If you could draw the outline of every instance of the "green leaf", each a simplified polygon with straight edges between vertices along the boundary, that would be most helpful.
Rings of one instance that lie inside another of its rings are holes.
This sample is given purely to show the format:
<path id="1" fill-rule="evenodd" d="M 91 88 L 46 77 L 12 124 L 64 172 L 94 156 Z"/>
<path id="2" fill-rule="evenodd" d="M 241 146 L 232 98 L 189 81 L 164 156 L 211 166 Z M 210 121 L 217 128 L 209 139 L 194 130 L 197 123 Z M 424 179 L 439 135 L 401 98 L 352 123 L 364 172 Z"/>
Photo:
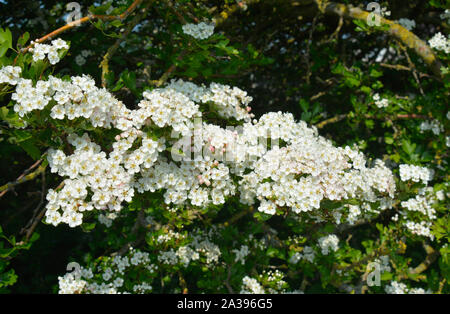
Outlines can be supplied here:
<path id="1" fill-rule="evenodd" d="M 19 146 L 23 149 L 24 149 L 27 154 L 32 158 L 35 160 L 37 160 L 40 158 L 41 154 L 39 150 L 35 145 L 33 140 L 32 139 L 28 139 L 19 143 Z"/>
<path id="2" fill-rule="evenodd" d="M 82 230 L 85 232 L 89 232 L 93 230 L 95 228 L 96 224 L 95 222 L 91 223 L 83 223 L 81 226 Z"/>
<path id="3" fill-rule="evenodd" d="M 137 92 L 136 87 L 136 75 L 134 72 L 130 72 L 127 70 L 125 70 L 122 74 L 121 76 L 122 80 L 126 87 L 130 89 L 133 93 L 135 93 Z"/>
<path id="4" fill-rule="evenodd" d="M 284 259 L 284 253 L 280 251 L 280 250 L 276 248 L 271 247 L 267 249 L 266 254 L 269 257 L 273 258 L 277 258 Z"/>
<path id="5" fill-rule="evenodd" d="M 416 148 L 416 144 L 412 143 L 408 140 L 403 140 L 402 143 L 402 148 L 408 155 L 412 155 L 414 152 Z"/>
<path id="6" fill-rule="evenodd" d="M 33 137 L 32 133 L 28 131 L 22 130 L 15 130 L 12 132 L 15 138 L 16 143 L 20 143 L 29 139 Z"/>
<path id="7" fill-rule="evenodd" d="M 381 280 L 384 281 L 388 281 L 392 280 L 393 276 L 393 274 L 388 272 L 383 272 L 380 277 Z"/>
<path id="8" fill-rule="evenodd" d="M 25 45 L 29 39 L 30 38 L 30 34 L 27 32 L 25 32 L 18 40 L 18 42 L 17 42 L 19 46 L 25 46 Z"/>
<path id="9" fill-rule="evenodd" d="M 273 216 L 265 213 L 259 212 L 255 212 L 253 216 L 255 216 L 253 217 L 259 221 L 265 221 L 271 218 Z"/>
<path id="10" fill-rule="evenodd" d="M 2 57 L 6 54 L 7 50 L 12 48 L 12 35 L 9 29 L 4 29 L 0 28 L 0 57 Z"/>
<path id="11" fill-rule="evenodd" d="M 302 98 L 299 102 L 300 106 L 304 112 L 307 112 L 309 109 L 309 102 L 306 100 Z"/>
<path id="12" fill-rule="evenodd" d="M 392 137 L 386 136 L 385 139 L 386 144 L 393 144 L 394 141 Z"/>
<path id="13" fill-rule="evenodd" d="M 124 25 L 120 20 L 115 20 L 110 23 L 110 24 L 115 27 L 120 27 Z"/>
<path id="14" fill-rule="evenodd" d="M 96 6 L 92 5 L 89 7 L 89 12 L 90 12 L 95 15 L 105 15 L 107 11 L 111 6 L 111 3 L 107 3 L 105 4 L 100 6 Z"/>
<path id="15" fill-rule="evenodd" d="M 377 78 L 383 75 L 383 72 L 375 70 L 376 69 L 371 69 L 370 72 L 369 76 L 370 75 L 372 77 Z"/>
<path id="16" fill-rule="evenodd" d="M 9 29 L 4 29 L 0 28 L 0 43 L 3 45 L 7 46 L 8 48 L 12 48 L 12 35 Z"/>

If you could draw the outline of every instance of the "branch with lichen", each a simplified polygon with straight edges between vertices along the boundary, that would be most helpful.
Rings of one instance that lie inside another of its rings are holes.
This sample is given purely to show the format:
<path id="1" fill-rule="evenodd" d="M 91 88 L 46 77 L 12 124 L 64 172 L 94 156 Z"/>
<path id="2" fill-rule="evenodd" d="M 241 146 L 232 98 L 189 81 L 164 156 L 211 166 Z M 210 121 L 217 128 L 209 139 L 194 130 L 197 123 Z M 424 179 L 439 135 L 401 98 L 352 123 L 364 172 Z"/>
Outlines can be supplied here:
<path id="1" fill-rule="evenodd" d="M 24 172 L 21 176 L 14 181 L 5 184 L 1 186 L 0 187 L 0 197 L 1 197 L 8 191 L 12 189 L 16 186 L 25 182 L 33 180 L 40 174 L 45 171 L 47 165 L 42 165 L 42 164 L 34 171 L 30 173 L 31 170 L 33 169 L 42 162 L 42 158 L 41 160 L 39 160 L 29 168 L 26 170 Z"/>
<path id="2" fill-rule="evenodd" d="M 423 41 L 413 33 L 408 30 L 404 27 L 390 20 L 384 18 L 380 16 L 380 23 L 390 26 L 386 31 L 386 33 L 395 38 L 405 45 L 407 47 L 415 51 L 417 55 L 421 57 L 437 77 L 442 78 L 441 69 L 442 65 L 430 47 Z M 315 0 L 318 7 L 322 9 L 324 13 L 336 15 L 349 19 L 354 19 L 364 21 L 366 21 L 370 13 L 359 8 L 344 4 L 338 3 Z"/>

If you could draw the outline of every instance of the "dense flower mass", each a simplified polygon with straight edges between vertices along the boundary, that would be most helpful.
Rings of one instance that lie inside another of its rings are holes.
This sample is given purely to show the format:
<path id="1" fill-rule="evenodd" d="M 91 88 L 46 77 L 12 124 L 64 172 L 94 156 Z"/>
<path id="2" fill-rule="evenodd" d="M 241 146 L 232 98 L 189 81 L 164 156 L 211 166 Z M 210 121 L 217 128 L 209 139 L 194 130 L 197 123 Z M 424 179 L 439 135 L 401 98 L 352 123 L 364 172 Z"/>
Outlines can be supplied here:
<path id="1" fill-rule="evenodd" d="M 131 289 L 127 290 L 125 283 L 128 272 L 138 270 L 141 278 L 152 279 L 156 270 L 159 269 L 157 265 L 151 263 L 148 253 L 137 250 L 131 248 L 127 255 L 122 256 L 118 255 L 113 258 L 106 259 L 102 264 L 92 268 L 85 268 L 81 267 L 58 278 L 59 282 L 59 294 L 78 294 L 82 293 L 105 294 L 130 293 L 150 293 L 153 287 L 143 279 L 137 284 L 132 285 Z"/>
<path id="2" fill-rule="evenodd" d="M 399 167 L 400 177 L 402 181 L 406 181 L 411 180 L 415 182 L 417 182 L 422 181 L 425 185 L 430 181 L 433 179 L 434 171 L 431 169 L 424 167 L 414 166 L 416 165 L 401 164 Z"/>
<path id="3" fill-rule="evenodd" d="M 67 178 L 59 191 L 49 190 L 46 217 L 48 222 L 56 225 L 62 222 L 74 227 L 82 223 L 83 212 L 95 210 L 119 212 L 123 202 L 131 202 L 135 193 L 165 191 L 164 200 L 167 204 L 180 205 L 187 203 L 201 207 L 211 204 L 224 204 L 227 197 L 237 194 L 236 182 L 240 185 L 239 196 L 243 204 L 260 203 L 258 211 L 274 216 L 278 209 L 290 209 L 296 213 L 318 210 L 323 199 L 342 200 L 355 198 L 374 203 L 381 197 L 394 197 L 395 187 L 392 172 L 378 159 L 370 168 L 362 154 L 351 148 L 337 148 L 302 121 L 296 122 L 291 114 L 273 112 L 264 115 L 258 120 L 252 120 L 249 104 L 252 99 L 242 90 L 214 83 L 207 87 L 181 81 L 173 81 L 165 87 L 145 92 L 137 110 L 131 110 L 104 89 L 97 88 L 93 80 L 86 76 L 73 77 L 68 81 L 51 76 L 48 81 L 40 80 L 33 86 L 30 80 L 18 78 L 15 71 L 16 89 L 12 97 L 16 102 L 14 109 L 22 117 L 29 112 L 50 106 L 52 119 L 88 119 L 94 127 L 115 128 L 121 131 L 112 144 L 112 150 L 107 153 L 85 133 L 81 136 L 72 134 L 66 139 L 75 149 L 68 155 L 60 149 L 52 149 L 47 153 L 51 171 Z M 245 122 L 242 126 L 224 128 L 201 121 L 200 105 L 206 105 L 223 117 Z M 172 130 L 170 134 L 156 138 L 153 131 L 168 128 Z M 171 157 L 165 153 L 170 146 Z"/>

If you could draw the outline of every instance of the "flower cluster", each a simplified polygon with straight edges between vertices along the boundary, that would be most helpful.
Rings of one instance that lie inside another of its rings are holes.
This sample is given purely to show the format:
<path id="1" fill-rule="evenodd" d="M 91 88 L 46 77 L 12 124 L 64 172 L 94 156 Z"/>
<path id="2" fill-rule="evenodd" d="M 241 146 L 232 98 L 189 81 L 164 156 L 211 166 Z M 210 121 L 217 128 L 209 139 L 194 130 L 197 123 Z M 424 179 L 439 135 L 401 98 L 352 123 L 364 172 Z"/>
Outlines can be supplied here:
<path id="1" fill-rule="evenodd" d="M 321 249 L 322 254 L 324 255 L 328 255 L 330 251 L 331 250 L 335 252 L 339 249 L 339 240 L 337 236 L 333 234 L 330 234 L 330 235 L 322 237 L 318 240 L 318 243 Z"/>
<path id="2" fill-rule="evenodd" d="M 333 234 L 330 234 L 330 235 L 319 238 L 318 242 L 319 246 L 321 249 L 321 253 L 324 255 L 328 255 L 330 251 L 331 250 L 335 252 L 339 249 L 339 240 L 337 236 Z"/>
<path id="3" fill-rule="evenodd" d="M 254 278 L 247 276 L 243 277 L 240 294 L 263 294 L 267 293 L 271 294 L 282 293 L 300 293 L 297 291 L 291 292 L 287 292 L 286 289 L 288 286 L 287 282 L 284 280 L 285 274 L 278 270 L 270 270 L 268 271 L 264 270 L 261 274 Z"/>
<path id="4" fill-rule="evenodd" d="M 407 211 L 401 211 L 392 218 L 395 222 L 399 220 L 399 215 L 403 217 L 402 221 L 404 226 L 413 234 L 430 238 L 431 240 L 435 240 L 431 231 L 432 221 L 437 218 L 436 213 L 435 204 L 439 201 L 445 200 L 445 195 L 443 190 L 434 191 L 433 187 L 425 187 L 418 190 L 418 194 L 414 197 L 400 203 L 400 205 Z"/>
<path id="5" fill-rule="evenodd" d="M 401 206 L 409 211 L 414 212 L 419 212 L 421 213 L 430 219 L 434 219 L 436 218 L 435 214 L 435 210 L 432 206 L 435 200 L 421 195 L 415 195 L 417 196 L 406 201 L 401 202 Z"/>
<path id="6" fill-rule="evenodd" d="M 272 216 L 280 209 L 291 209 L 295 214 L 319 209 L 322 199 L 337 200 L 357 198 L 367 202 L 375 202 L 386 197 L 394 197 L 395 185 L 392 172 L 378 159 L 369 167 L 362 153 L 348 147 L 335 148 L 330 141 L 318 135 L 316 129 L 307 127 L 305 121 L 295 122 L 292 114 L 271 112 L 254 121 L 248 105 L 252 98 L 240 89 L 214 83 L 207 87 L 181 81 L 173 81 L 165 87 L 143 93 L 144 99 L 139 102 L 138 109 L 131 110 L 104 89 L 97 88 L 94 81 L 86 76 L 77 76 L 64 81 L 51 75 L 47 81 L 39 80 L 34 87 L 30 80 L 18 78 L 15 93 L 11 96 L 15 102 L 14 110 L 21 116 L 49 105 L 52 119 L 87 119 L 94 127 L 113 128 L 120 130 L 108 154 L 86 134 L 80 136 L 71 134 L 66 140 L 76 148 L 68 155 L 62 150 L 50 150 L 48 156 L 51 171 L 67 178 L 61 191 L 50 190 L 48 194 L 47 221 L 55 225 L 61 222 L 76 226 L 82 223 L 82 212 L 95 209 L 116 212 L 120 210 L 123 202 L 130 202 L 136 192 L 163 190 L 165 204 L 180 206 L 187 203 L 201 207 L 224 204 L 226 198 L 236 194 L 238 184 L 240 200 L 245 204 L 259 203 L 258 210 Z M 245 123 L 237 128 L 224 128 L 201 121 L 200 104 L 208 105 L 224 118 L 232 117 Z M 171 137 L 154 135 L 153 130 L 168 129 L 172 131 Z M 161 153 L 171 146 L 171 159 Z M 183 147 L 181 155 L 177 153 Z"/>
<path id="7" fill-rule="evenodd" d="M 261 286 L 257 280 L 248 276 L 245 276 L 242 281 L 242 287 L 240 293 L 243 294 L 264 294 L 265 292 L 264 288 Z"/>
<path id="8" fill-rule="evenodd" d="M 404 226 L 413 234 L 430 238 L 432 240 L 434 240 L 434 236 L 431 232 L 431 228 L 432 224 L 431 222 L 423 221 L 419 222 L 419 223 L 411 221 L 407 221 Z"/>
<path id="9" fill-rule="evenodd" d="M 98 220 L 99 222 L 107 227 L 109 227 L 113 224 L 112 223 L 118 216 L 116 213 L 112 212 L 105 215 L 103 214 L 99 214 L 98 216 Z"/>
<path id="10" fill-rule="evenodd" d="M 5 84 L 15 85 L 17 84 L 20 78 L 20 73 L 21 75 L 22 70 L 20 67 L 14 66 L 5 66 L 0 69 L 0 84 L 7 83 Z"/>
<path id="11" fill-rule="evenodd" d="M 380 95 L 377 93 L 373 95 L 373 100 L 375 101 L 375 105 L 379 108 L 384 108 L 388 106 L 389 104 L 389 100 L 385 98 L 380 98 Z"/>
<path id="12" fill-rule="evenodd" d="M 79 274 L 74 274 L 74 272 L 68 273 L 61 277 L 58 277 L 59 283 L 59 293 L 62 294 L 84 293 L 103 294 L 130 293 L 148 293 L 152 291 L 152 287 L 149 282 L 143 280 L 139 283 L 134 285 L 131 291 L 127 291 L 124 284 L 127 277 L 127 272 L 138 270 L 141 278 L 145 278 L 145 280 L 151 280 L 158 267 L 151 263 L 148 253 L 131 248 L 127 255 L 123 256 L 117 255 L 113 257 L 107 258 L 101 264 L 96 267 L 86 269 L 81 267 Z"/>
<path id="13" fill-rule="evenodd" d="M 202 22 L 198 24 L 191 24 L 193 23 L 186 24 L 182 26 L 182 29 L 184 33 L 193 37 L 197 39 L 206 39 L 211 36 L 214 32 L 215 25 L 213 24 L 208 24 L 204 22 Z"/>
<path id="14" fill-rule="evenodd" d="M 75 63 L 80 66 L 84 65 L 86 62 L 86 58 L 87 58 L 93 54 L 94 53 L 90 50 L 82 50 L 80 54 L 75 57 Z"/>
<path id="15" fill-rule="evenodd" d="M 63 49 L 68 49 L 69 47 L 67 43 L 63 40 L 59 39 L 54 39 L 56 40 L 52 40 L 51 45 L 45 44 L 35 43 L 33 47 L 29 50 L 33 52 L 33 61 L 43 60 L 47 57 L 50 63 L 50 64 L 54 65 L 60 61 L 59 51 Z"/>
<path id="16" fill-rule="evenodd" d="M 399 169 L 400 177 L 402 181 L 406 181 L 411 180 L 415 182 L 418 182 L 422 181 L 425 185 L 429 184 L 427 183 L 432 180 L 434 175 L 434 170 L 429 168 L 412 165 L 406 164 L 400 164 Z"/>
<path id="17" fill-rule="evenodd" d="M 205 260 L 205 266 L 213 268 L 217 263 L 221 255 L 221 252 L 218 246 L 211 242 L 208 235 L 204 235 L 199 232 L 194 232 L 192 235 L 192 240 L 188 244 L 180 246 L 177 249 L 171 248 L 165 251 L 161 251 L 158 255 L 157 259 L 161 264 L 172 265 L 182 264 L 186 268 L 193 261 L 199 261 L 202 256 Z"/>
<path id="18" fill-rule="evenodd" d="M 444 20 L 447 19 L 447 23 L 450 24 L 450 9 L 446 9 L 444 13 L 440 14 L 440 18 Z"/>
<path id="19" fill-rule="evenodd" d="M 440 122 L 437 120 L 433 120 L 431 121 L 423 121 L 420 125 L 420 131 L 422 132 L 430 130 L 436 135 L 439 135 L 444 129 Z"/>
<path id="20" fill-rule="evenodd" d="M 162 234 L 157 237 L 156 242 L 159 244 L 166 243 L 173 240 L 178 240 L 186 238 L 184 237 L 186 236 L 180 233 L 172 231 L 174 230 L 169 230 L 169 231 Z"/>
<path id="21" fill-rule="evenodd" d="M 248 96 L 246 92 L 236 87 L 232 87 L 216 83 L 211 83 L 209 87 L 201 86 L 197 86 L 196 84 L 189 82 L 185 82 L 180 79 L 175 81 L 174 78 L 166 88 L 167 89 L 172 89 L 184 95 L 188 96 L 191 100 L 195 102 L 207 104 L 207 103 L 214 104 L 214 108 L 218 114 L 225 118 L 234 118 L 239 121 L 243 120 L 248 123 L 254 116 L 253 114 L 249 113 L 251 109 L 249 105 L 252 100 L 252 97 Z"/>
<path id="22" fill-rule="evenodd" d="M 440 51 L 443 51 L 448 54 L 449 52 L 450 54 L 450 39 L 445 37 L 441 32 L 438 32 L 428 41 L 431 48 L 433 48 Z"/>
<path id="23" fill-rule="evenodd" d="M 386 293 L 391 294 L 427 294 L 432 292 L 430 291 L 426 291 L 422 288 L 410 288 L 410 289 L 403 283 L 401 283 L 396 281 L 392 281 L 389 285 L 385 287 L 385 289 Z"/>
<path id="24" fill-rule="evenodd" d="M 47 222 L 57 225 L 62 221 L 72 227 L 82 224 L 82 212 L 96 209 L 117 212 L 121 210 L 121 204 L 124 200 L 130 203 L 134 194 L 132 173 L 135 161 L 129 157 L 122 161 L 121 149 L 126 149 L 131 143 L 123 141 L 117 144 L 108 158 L 97 144 L 91 142 L 88 135 L 84 133 L 83 137 L 69 136 L 68 141 L 76 147 L 72 155 L 66 156 L 62 150 L 50 150 L 47 155 L 51 171 L 70 178 L 64 181 L 64 187 L 59 191 L 50 189 L 47 195 L 48 201 L 46 215 Z M 143 145 L 134 155 L 145 149 L 146 141 L 152 141 L 146 139 L 144 134 Z M 152 161 L 143 160 L 144 163 Z M 127 139 L 131 140 L 133 136 Z"/>

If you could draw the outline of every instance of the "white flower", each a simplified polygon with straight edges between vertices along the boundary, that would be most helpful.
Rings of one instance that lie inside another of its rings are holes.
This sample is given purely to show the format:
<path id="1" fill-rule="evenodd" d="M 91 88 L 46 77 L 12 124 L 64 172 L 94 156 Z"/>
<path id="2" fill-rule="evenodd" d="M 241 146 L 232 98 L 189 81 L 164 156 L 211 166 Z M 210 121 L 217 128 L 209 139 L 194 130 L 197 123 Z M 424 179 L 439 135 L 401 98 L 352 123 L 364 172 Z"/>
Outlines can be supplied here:
<path id="1" fill-rule="evenodd" d="M 450 54 L 450 39 L 445 37 L 442 33 L 438 32 L 428 41 L 431 48 L 433 48 L 437 50 L 443 51 L 448 54 L 449 52 Z"/>
<path id="2" fill-rule="evenodd" d="M 424 167 L 414 166 L 416 165 L 401 164 L 399 167 L 400 177 L 402 181 L 406 181 L 411 180 L 415 182 L 419 182 L 422 181 L 425 185 L 429 184 L 427 183 L 432 180 L 434 175 L 434 171 L 435 170 Z"/>
<path id="3" fill-rule="evenodd" d="M 246 276 L 245 276 L 242 281 L 242 288 L 240 292 L 242 294 L 264 294 L 265 292 L 263 288 L 256 279 Z"/>
<path id="4" fill-rule="evenodd" d="M 330 249 L 335 252 L 338 250 L 339 246 L 338 247 L 339 241 L 339 240 L 336 235 L 332 234 L 327 236 L 322 237 L 318 240 L 321 251 L 323 255 L 328 255 L 330 251 Z"/>
<path id="5" fill-rule="evenodd" d="M 373 100 L 375 101 L 375 105 L 379 108 L 384 108 L 388 106 L 389 104 L 389 100 L 385 98 L 381 99 L 378 93 L 376 93 L 375 95 L 374 93 Z"/>

